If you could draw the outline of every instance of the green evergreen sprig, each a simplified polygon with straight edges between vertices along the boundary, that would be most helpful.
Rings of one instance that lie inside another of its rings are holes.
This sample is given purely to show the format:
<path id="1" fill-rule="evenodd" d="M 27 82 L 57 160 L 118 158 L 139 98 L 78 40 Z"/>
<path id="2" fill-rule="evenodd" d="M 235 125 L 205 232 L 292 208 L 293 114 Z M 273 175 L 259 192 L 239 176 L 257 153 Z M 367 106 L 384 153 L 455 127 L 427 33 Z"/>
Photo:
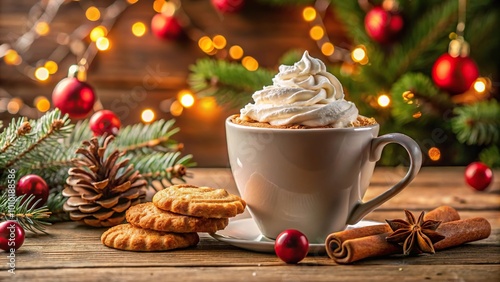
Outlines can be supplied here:
<path id="1" fill-rule="evenodd" d="M 40 200 L 35 201 L 34 195 L 28 196 L 24 195 L 17 197 L 9 197 L 8 192 L 4 191 L 0 196 L 0 221 L 11 220 L 11 219 L 15 220 L 26 230 L 36 233 L 40 232 L 45 233 L 45 227 L 51 223 L 47 221 L 51 213 L 47 207 L 45 206 L 39 208 L 35 208 L 36 205 Z"/>
<path id="2" fill-rule="evenodd" d="M 454 109 L 454 113 L 456 116 L 452 118 L 451 123 L 452 129 L 459 141 L 471 145 L 481 145 L 498 144 L 500 141 L 500 103 L 495 100 L 490 100 L 488 101 L 483 101 L 468 105 L 461 106 Z"/>
<path id="3" fill-rule="evenodd" d="M 499 145 L 494 145 L 482 150 L 479 155 L 479 157 L 480 161 L 492 168 L 496 168 L 500 167 L 500 150 Z"/>
<path id="4" fill-rule="evenodd" d="M 192 155 L 186 155 L 181 157 L 181 152 L 167 152 L 165 153 L 157 153 L 145 155 L 131 159 L 131 163 L 134 163 L 134 168 L 138 170 L 145 179 L 151 184 L 152 181 L 165 179 L 167 181 L 171 184 L 177 179 L 184 182 L 184 178 L 187 173 L 187 168 L 197 165 L 192 161 Z"/>
<path id="5" fill-rule="evenodd" d="M 260 68 L 254 72 L 249 71 L 240 64 L 236 63 L 228 62 L 221 60 L 201 59 L 190 67 L 191 73 L 188 79 L 191 88 L 201 97 L 212 96 L 216 98 L 218 104 L 231 106 L 236 108 L 241 107 L 251 101 L 251 96 L 253 92 L 261 88 L 265 85 L 271 85 L 274 74 L 267 70 Z"/>

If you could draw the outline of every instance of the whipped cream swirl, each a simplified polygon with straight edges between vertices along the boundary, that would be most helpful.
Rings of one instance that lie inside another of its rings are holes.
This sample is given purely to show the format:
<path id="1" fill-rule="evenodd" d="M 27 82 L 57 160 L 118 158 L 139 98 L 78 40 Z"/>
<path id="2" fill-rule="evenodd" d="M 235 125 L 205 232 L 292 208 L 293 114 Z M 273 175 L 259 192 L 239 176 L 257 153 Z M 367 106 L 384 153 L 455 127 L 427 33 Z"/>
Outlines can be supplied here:
<path id="1" fill-rule="evenodd" d="M 325 64 L 321 60 L 311 57 L 306 50 L 300 61 L 291 66 L 283 65 L 279 66 L 279 72 L 273 79 L 273 85 L 265 87 L 261 90 L 255 92 L 252 96 L 255 103 L 248 104 L 241 110 L 240 119 L 251 120 L 268 123 L 275 126 L 292 125 L 298 124 L 311 127 L 329 126 L 334 127 L 348 127 L 357 119 L 358 111 L 354 103 L 345 100 L 341 82 L 332 74 L 327 72 Z"/>

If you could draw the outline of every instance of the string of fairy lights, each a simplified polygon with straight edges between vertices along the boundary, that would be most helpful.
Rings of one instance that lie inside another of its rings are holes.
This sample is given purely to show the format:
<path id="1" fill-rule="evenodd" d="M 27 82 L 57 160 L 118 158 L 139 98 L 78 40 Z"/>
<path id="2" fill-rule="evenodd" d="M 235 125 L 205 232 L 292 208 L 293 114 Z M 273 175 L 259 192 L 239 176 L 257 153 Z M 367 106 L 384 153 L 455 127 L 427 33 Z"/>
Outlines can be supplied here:
<path id="1" fill-rule="evenodd" d="M 52 30 L 51 23 L 61 6 L 68 3 L 63 0 L 40 1 L 29 13 L 29 30 L 12 43 L 0 44 L 0 56 L 6 64 L 13 67 L 31 79 L 41 82 L 46 81 L 60 70 L 59 65 L 69 54 L 75 56 L 77 64 L 70 67 L 78 69 L 79 79 L 85 79 L 86 72 L 97 53 L 109 51 L 113 45 L 108 35 L 119 16 L 129 7 L 139 0 L 117 0 L 107 7 L 97 7 L 90 1 L 73 1 L 80 2 L 86 21 L 70 34 Z M 353 46 L 351 50 L 332 44 L 323 21 L 331 1 L 317 0 L 314 5 L 303 7 L 302 18 L 310 26 L 309 37 L 315 41 L 321 53 L 333 63 L 340 63 L 342 75 L 350 75 L 356 72 L 356 68 L 369 64 L 369 55 L 364 45 Z M 181 0 L 153 0 L 152 7 L 155 12 L 180 17 L 189 27 L 188 37 L 197 43 L 201 51 L 210 56 L 240 62 L 249 72 L 259 69 L 259 62 L 253 57 L 246 54 L 242 46 L 230 44 L 222 34 L 208 35 L 202 30 L 190 24 L 190 17 L 183 11 Z M 162 101 L 159 106 L 160 111 L 167 112 L 174 116 L 180 116 L 185 109 L 197 104 L 203 113 L 214 112 L 218 107 L 213 97 L 197 98 L 189 89 L 181 89 L 174 98 Z M 29 112 L 37 111 L 42 114 L 51 108 L 50 100 L 42 96 L 35 97 L 32 107 L 23 103 L 22 99 L 10 95 L 0 88 L 0 112 L 30 116 Z M 58 45 L 47 58 L 30 63 L 23 58 L 23 54 L 30 49 L 38 38 L 50 36 Z M 480 77 L 473 84 L 471 90 L 473 95 L 482 95 L 492 87 L 488 78 Z M 386 93 L 379 93 L 370 103 L 373 107 L 386 108 L 391 105 L 391 97 Z M 129 29 L 135 37 L 139 38 L 148 33 L 149 25 L 141 21 L 135 21 Z M 148 108 L 141 111 L 141 120 L 146 123 L 152 122 L 156 116 L 155 109 Z M 440 160 L 440 150 L 433 146 L 428 152 L 429 158 L 435 161 Z M 414 103 L 414 94 L 406 90 L 402 95 L 406 103 Z M 390 6 L 395 4 L 395 0 L 384 0 L 382 6 Z M 457 38 L 457 33 L 451 32 L 450 39 Z M 422 114 L 418 112 L 412 116 L 417 120 Z"/>

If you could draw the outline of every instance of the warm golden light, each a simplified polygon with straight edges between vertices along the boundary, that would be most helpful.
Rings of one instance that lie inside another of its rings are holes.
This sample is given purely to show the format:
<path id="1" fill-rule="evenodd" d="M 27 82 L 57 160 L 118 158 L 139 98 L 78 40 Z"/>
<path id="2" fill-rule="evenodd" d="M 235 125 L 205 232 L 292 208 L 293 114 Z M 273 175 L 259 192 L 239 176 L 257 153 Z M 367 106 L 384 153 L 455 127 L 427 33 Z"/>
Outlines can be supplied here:
<path id="1" fill-rule="evenodd" d="M 352 51 L 351 56 L 352 60 L 356 62 L 360 62 L 364 60 L 366 56 L 366 52 L 365 51 L 362 47 L 357 47 Z"/>
<path id="2" fill-rule="evenodd" d="M 411 116 L 416 119 L 417 119 L 421 117 L 422 115 L 423 114 L 419 111 L 415 113 Z"/>
<path id="3" fill-rule="evenodd" d="M 203 36 L 198 40 L 198 44 L 201 50 L 206 53 L 209 53 L 213 51 L 215 47 L 211 39 L 207 36 Z"/>
<path id="4" fill-rule="evenodd" d="M 155 114 L 153 110 L 150 109 L 146 109 L 142 111 L 141 116 L 142 121 L 146 123 L 149 123 L 153 121 L 155 117 Z"/>
<path id="5" fill-rule="evenodd" d="M 441 153 L 439 149 L 435 147 L 431 147 L 428 151 L 428 154 L 429 158 L 433 161 L 438 161 L 440 159 L 441 155 Z"/>
<path id="6" fill-rule="evenodd" d="M 167 2 L 164 2 L 161 8 L 161 13 L 166 16 L 169 17 L 173 16 L 174 15 L 177 8 L 175 3 L 171 1 Z"/>
<path id="7" fill-rule="evenodd" d="M 146 32 L 146 27 L 144 23 L 142 22 L 137 22 L 132 25 L 132 32 L 134 36 L 138 37 L 142 37 Z"/>
<path id="8" fill-rule="evenodd" d="M 139 1 L 137 0 L 128 0 L 126 1 L 130 4 L 134 4 Z"/>
<path id="9" fill-rule="evenodd" d="M 205 97 L 199 100 L 200 104 L 199 102 L 201 108 L 205 111 L 212 111 L 217 107 L 217 103 L 214 97 Z"/>
<path id="10" fill-rule="evenodd" d="M 231 58 L 237 60 L 243 57 L 244 52 L 242 48 L 241 47 L 237 45 L 233 45 L 229 50 L 229 54 Z"/>
<path id="11" fill-rule="evenodd" d="M 104 51 L 108 50 L 110 47 L 110 43 L 108 38 L 104 37 L 99 37 L 96 42 L 96 46 L 99 50 Z"/>
<path id="12" fill-rule="evenodd" d="M 333 44 L 329 42 L 325 42 L 321 47 L 321 52 L 326 56 L 331 56 L 334 52 L 334 46 Z"/>
<path id="13" fill-rule="evenodd" d="M 246 69 L 250 71 L 254 71 L 258 69 L 259 65 L 257 61 L 257 60 L 250 56 L 247 56 L 242 59 L 242 64 Z"/>
<path id="14" fill-rule="evenodd" d="M 167 2 L 164 0 L 155 0 L 153 4 L 153 8 L 157 13 L 161 13 L 162 11 L 162 9 L 163 5 Z"/>
<path id="15" fill-rule="evenodd" d="M 304 20 L 309 22 L 313 21 L 316 17 L 317 15 L 316 10 L 312 7 L 306 7 L 305 9 L 304 7 L 303 14 L 302 13 Z"/>
<path id="16" fill-rule="evenodd" d="M 91 40 L 95 42 L 101 37 L 102 37 L 106 36 L 108 31 L 107 30 L 105 27 L 101 26 L 96 26 L 98 27 L 93 28 L 89 36 Z"/>
<path id="17" fill-rule="evenodd" d="M 390 102 L 391 102 L 390 97 L 388 95 L 382 94 L 384 95 L 380 95 L 377 99 L 377 103 L 382 107 L 385 107 L 389 106 Z"/>
<path id="18" fill-rule="evenodd" d="M 3 58 L 6 64 L 11 65 L 19 65 L 22 61 L 22 59 L 15 50 L 11 49 L 8 49 Z"/>
<path id="19" fill-rule="evenodd" d="M 212 38 L 213 46 L 217 49 L 222 49 L 226 46 L 227 42 L 225 37 L 221 35 L 217 35 Z"/>
<path id="20" fill-rule="evenodd" d="M 22 100 L 18 98 L 14 98 L 10 100 L 7 105 L 7 111 L 11 114 L 17 114 L 23 105 L 24 104 Z"/>
<path id="21" fill-rule="evenodd" d="M 324 29 L 320 26 L 316 25 L 311 28 L 309 33 L 311 38 L 315 40 L 317 40 L 321 39 L 324 35 Z"/>
<path id="22" fill-rule="evenodd" d="M 174 116 L 180 116 L 182 113 L 184 109 L 184 108 L 179 101 L 175 100 L 177 101 L 172 102 L 172 104 L 170 106 L 170 113 Z"/>
<path id="23" fill-rule="evenodd" d="M 44 65 L 44 67 L 48 70 L 49 74 L 53 74 L 57 72 L 58 68 L 58 66 L 56 62 L 52 61 L 48 60 L 50 61 L 47 61 Z"/>
<path id="24" fill-rule="evenodd" d="M 46 81 L 49 77 L 49 71 L 44 67 L 38 67 L 35 71 L 34 75 L 36 76 L 34 77 L 40 81 Z"/>
<path id="25" fill-rule="evenodd" d="M 479 78 L 474 82 L 473 86 L 474 90 L 479 93 L 483 93 L 486 89 L 486 85 L 483 78 Z"/>
<path id="26" fill-rule="evenodd" d="M 190 91 L 186 90 L 181 90 L 178 94 L 177 98 L 183 107 L 188 108 L 193 106 L 195 102 L 195 98 L 193 94 Z"/>
<path id="27" fill-rule="evenodd" d="M 45 112 L 49 110 L 50 108 L 50 101 L 46 98 L 42 96 L 38 96 L 40 97 L 35 98 L 34 102 L 34 106 L 36 107 L 38 111 L 43 112 Z"/>
<path id="28" fill-rule="evenodd" d="M 43 22 L 38 22 L 35 26 L 35 32 L 41 36 L 44 36 L 48 34 L 50 30 L 49 24 L 46 22 L 41 21 Z"/>
<path id="29" fill-rule="evenodd" d="M 101 15 L 99 9 L 94 6 L 92 6 L 88 8 L 85 13 L 86 18 L 91 21 L 96 21 L 100 19 Z"/>

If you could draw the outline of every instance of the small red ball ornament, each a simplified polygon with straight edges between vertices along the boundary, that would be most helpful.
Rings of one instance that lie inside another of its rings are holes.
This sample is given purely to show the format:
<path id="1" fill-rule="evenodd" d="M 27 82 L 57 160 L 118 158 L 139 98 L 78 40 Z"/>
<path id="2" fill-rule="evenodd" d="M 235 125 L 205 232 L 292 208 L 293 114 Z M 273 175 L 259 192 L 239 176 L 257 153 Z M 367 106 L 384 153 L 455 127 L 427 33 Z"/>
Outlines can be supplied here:
<path id="1" fill-rule="evenodd" d="M 16 250 L 20 248 L 24 242 L 25 238 L 25 232 L 21 225 L 16 221 L 12 220 L 8 220 L 0 223 L 0 248 L 7 252 L 12 252 L 11 249 Z"/>
<path id="2" fill-rule="evenodd" d="M 475 62 L 469 56 L 460 56 L 452 57 L 449 53 L 445 53 L 438 58 L 434 64 L 432 70 L 432 78 L 434 82 L 439 88 L 452 94 L 459 94 L 468 90 L 472 84 L 479 76 L 479 71 Z"/>
<path id="3" fill-rule="evenodd" d="M 31 203 L 32 206 L 36 201 L 41 200 L 33 207 L 38 208 L 43 206 L 47 202 L 49 194 L 49 188 L 47 184 L 44 179 L 37 175 L 32 174 L 30 175 L 26 175 L 20 178 L 17 184 L 16 191 L 16 196 L 27 195 L 24 200 L 30 195 L 34 195 L 34 199 Z"/>
<path id="4" fill-rule="evenodd" d="M 465 172 L 465 179 L 466 183 L 476 190 L 481 191 L 485 190 L 491 183 L 493 179 L 493 173 L 491 169 L 485 164 L 481 162 L 473 162 L 466 167 Z"/>
<path id="5" fill-rule="evenodd" d="M 307 256 L 309 249 L 309 243 L 307 238 L 304 234 L 297 230 L 293 229 L 289 229 L 284 231 L 277 236 L 274 247 L 276 255 L 285 262 L 289 264 L 295 264 L 299 262 Z"/>
<path id="6" fill-rule="evenodd" d="M 95 136 L 100 136 L 106 133 L 108 134 L 117 135 L 121 125 L 120 119 L 116 115 L 115 113 L 109 110 L 102 110 L 93 114 L 89 121 L 89 125 Z"/>
<path id="7" fill-rule="evenodd" d="M 67 114 L 72 118 L 82 118 L 88 115 L 93 108 L 96 98 L 93 88 L 88 83 L 79 80 L 75 77 L 69 77 L 61 80 L 54 89 L 52 95 L 52 101 L 54 106 L 60 109 L 63 114 Z"/>
<path id="8" fill-rule="evenodd" d="M 237 12 L 241 10 L 245 3 L 245 1 L 243 0 L 211 0 L 212 5 L 219 11 L 223 13 L 233 13 Z"/>
<path id="9" fill-rule="evenodd" d="M 404 24 L 403 17 L 398 12 L 394 11 L 388 11 L 380 7 L 375 7 L 366 14 L 364 21 L 365 29 L 370 38 L 379 43 L 389 43 L 393 40 L 399 35 L 403 28 Z"/>
<path id="10" fill-rule="evenodd" d="M 165 15 L 161 13 L 157 13 L 152 19 L 151 24 L 151 29 L 154 35 L 161 39 L 172 40 L 178 39 L 182 33 L 182 28 L 178 21 L 175 17 Z"/>

